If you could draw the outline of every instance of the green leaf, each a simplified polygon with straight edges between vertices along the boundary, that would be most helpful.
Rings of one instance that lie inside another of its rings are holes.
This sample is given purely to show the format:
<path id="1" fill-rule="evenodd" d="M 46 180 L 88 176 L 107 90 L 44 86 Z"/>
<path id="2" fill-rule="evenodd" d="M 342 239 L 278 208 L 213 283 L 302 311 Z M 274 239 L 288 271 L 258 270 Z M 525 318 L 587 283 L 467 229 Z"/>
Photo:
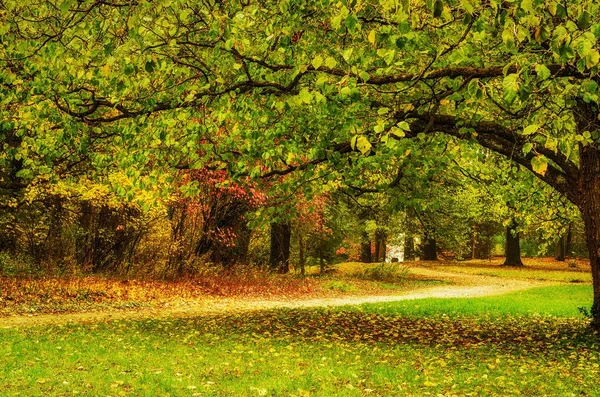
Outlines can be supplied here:
<path id="1" fill-rule="evenodd" d="M 155 68 L 155 64 L 154 61 L 147 61 L 145 64 L 144 68 L 146 72 L 151 73 L 153 72 Z"/>
<path id="2" fill-rule="evenodd" d="M 61 3 L 60 8 L 62 13 L 67 13 L 69 10 L 71 6 L 71 2 L 70 0 L 66 0 Z"/>
<path id="3" fill-rule="evenodd" d="M 523 133 L 523 135 L 530 135 L 534 133 L 539 129 L 539 125 L 535 124 L 533 124 L 524 128 Z"/>
<path id="4" fill-rule="evenodd" d="M 410 131 L 410 126 L 406 121 L 402 121 L 397 124 L 397 125 L 401 130 L 406 131 Z"/>
<path id="5" fill-rule="evenodd" d="M 600 54 L 597 50 L 593 49 L 588 52 L 588 53 L 585 58 L 586 64 L 586 66 L 588 69 L 593 67 L 597 65 L 600 61 Z"/>
<path id="6" fill-rule="evenodd" d="M 522 150 L 524 155 L 527 155 L 533 148 L 533 144 L 529 142 L 528 142 L 524 144 Z"/>
<path id="7" fill-rule="evenodd" d="M 510 105 L 514 102 L 518 95 L 519 89 L 518 74 L 509 74 L 504 78 L 503 83 L 504 96 L 503 98 L 506 103 Z"/>
<path id="8" fill-rule="evenodd" d="M 356 135 L 351 138 L 351 146 L 352 150 L 355 150 L 356 148 L 357 141 L 359 136 L 357 135 Z"/>
<path id="9" fill-rule="evenodd" d="M 473 14 L 475 10 L 474 6 L 473 5 L 470 0 L 462 0 L 461 3 L 465 11 L 469 14 Z"/>
<path id="10" fill-rule="evenodd" d="M 535 67 L 535 71 L 540 80 L 542 80 L 542 81 L 547 79 L 551 76 L 551 72 L 549 68 L 543 64 L 537 64 Z"/>
<path id="11" fill-rule="evenodd" d="M 319 55 L 316 55 L 312 61 L 312 65 L 315 70 L 319 69 L 319 68 L 323 63 L 323 58 Z"/>
<path id="12" fill-rule="evenodd" d="M 363 155 L 367 153 L 371 150 L 372 145 L 366 137 L 362 135 L 360 135 L 357 140 L 356 143 L 356 147 Z"/>
<path id="13" fill-rule="evenodd" d="M 353 52 L 353 47 L 345 49 L 342 53 L 342 57 L 344 58 L 344 60 L 348 62 Z"/>
<path id="14" fill-rule="evenodd" d="M 504 44 L 511 49 L 514 45 L 514 40 L 515 40 L 513 31 L 512 27 L 508 24 L 506 24 L 501 36 Z"/>
<path id="15" fill-rule="evenodd" d="M 580 16 L 577 22 L 577 26 L 581 29 L 583 30 L 588 29 L 591 25 L 591 17 L 590 13 L 586 10 L 584 10 Z"/>
<path id="16" fill-rule="evenodd" d="M 392 127 L 389 133 L 395 136 L 401 138 L 406 136 L 405 131 L 400 128 L 396 127 Z"/>
<path id="17" fill-rule="evenodd" d="M 327 57 L 325 61 L 325 65 L 329 68 L 332 69 L 336 67 L 337 63 L 337 61 L 332 57 Z"/>
<path id="18" fill-rule="evenodd" d="M 543 176 L 547 171 L 548 166 L 548 162 L 547 158 L 541 155 L 538 155 L 531 160 L 531 163 L 533 171 Z"/>
<path id="19" fill-rule="evenodd" d="M 369 34 L 368 37 L 368 41 L 374 45 L 376 42 L 376 33 L 375 29 L 372 29 Z"/>
<path id="20" fill-rule="evenodd" d="M 350 14 L 346 19 L 345 23 L 347 28 L 352 32 L 355 30 L 358 20 L 356 16 L 352 14 Z"/>

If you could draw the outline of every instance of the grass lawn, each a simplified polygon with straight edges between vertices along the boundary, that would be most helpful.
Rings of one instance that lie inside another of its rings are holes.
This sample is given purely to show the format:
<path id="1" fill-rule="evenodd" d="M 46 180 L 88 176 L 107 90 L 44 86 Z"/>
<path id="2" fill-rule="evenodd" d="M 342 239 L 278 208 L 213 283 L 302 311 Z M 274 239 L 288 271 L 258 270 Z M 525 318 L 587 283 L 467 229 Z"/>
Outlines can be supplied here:
<path id="1" fill-rule="evenodd" d="M 566 285 L 479 299 L 418 300 L 339 309 L 305 310 L 276 310 L 172 320 L 122 321 L 89 325 L 0 330 L 0 388 L 2 396 L 120 396 L 390 396 L 485 396 L 496 395 L 561 396 L 600 395 L 600 344 L 595 336 L 590 334 L 573 306 L 590 304 L 590 286 Z"/>
<path id="2" fill-rule="evenodd" d="M 587 272 L 565 271 L 556 270 L 552 271 L 533 269 L 528 269 L 494 268 L 484 267 L 480 268 L 476 267 L 444 266 L 438 268 L 441 270 L 480 275 L 519 279 L 541 280 L 567 282 L 578 283 L 587 283 L 592 281 L 591 273 Z"/>
<path id="3" fill-rule="evenodd" d="M 448 264 L 433 262 L 428 262 L 425 266 L 445 271 L 507 278 L 581 283 L 591 283 L 592 280 L 588 261 L 580 260 L 570 260 L 566 262 L 555 261 L 550 258 L 523 258 L 525 266 L 521 268 L 502 267 L 503 259 L 495 259 L 491 260 L 473 260 L 461 262 L 451 262 Z M 569 261 L 577 267 L 569 268 Z M 413 262 L 413 264 L 419 266 L 419 262 Z"/>
<path id="4" fill-rule="evenodd" d="M 411 301 L 402 301 L 386 303 L 368 304 L 360 306 L 361 310 L 392 315 L 427 317 L 434 317 L 442 315 L 453 316 L 503 316 L 507 315 L 518 316 L 580 317 L 579 307 L 590 309 L 592 302 L 592 285 L 560 285 L 536 288 L 502 295 L 477 298 L 431 299 L 422 299 Z"/>

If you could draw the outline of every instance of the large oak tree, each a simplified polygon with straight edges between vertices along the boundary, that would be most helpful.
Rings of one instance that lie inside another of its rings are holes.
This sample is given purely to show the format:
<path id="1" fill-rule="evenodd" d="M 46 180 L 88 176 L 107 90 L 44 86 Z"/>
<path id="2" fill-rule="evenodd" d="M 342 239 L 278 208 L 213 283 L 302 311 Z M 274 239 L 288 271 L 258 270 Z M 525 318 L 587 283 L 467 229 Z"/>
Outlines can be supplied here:
<path id="1" fill-rule="evenodd" d="M 109 164 L 134 169 L 138 180 L 147 183 L 157 168 L 226 168 L 233 174 L 265 178 L 300 171 L 318 173 L 363 187 L 366 183 L 355 170 L 368 166 L 418 170 L 419 164 L 411 163 L 405 141 L 412 138 L 437 146 L 440 133 L 491 149 L 527 168 L 579 208 L 584 222 L 593 277 L 595 326 L 600 328 L 600 124 L 598 107 L 600 12 L 596 1 L 487 0 L 369 1 L 244 1 L 42 0 L 27 2 L 7 1 L 0 7 L 2 139 L 6 149 L 0 158 L 3 178 L 0 189 L 20 189 L 61 178 L 67 166 L 84 161 L 97 168 Z M 395 180 L 379 181 L 378 185 L 393 184 Z M 438 156 L 453 155 L 441 148 Z"/>

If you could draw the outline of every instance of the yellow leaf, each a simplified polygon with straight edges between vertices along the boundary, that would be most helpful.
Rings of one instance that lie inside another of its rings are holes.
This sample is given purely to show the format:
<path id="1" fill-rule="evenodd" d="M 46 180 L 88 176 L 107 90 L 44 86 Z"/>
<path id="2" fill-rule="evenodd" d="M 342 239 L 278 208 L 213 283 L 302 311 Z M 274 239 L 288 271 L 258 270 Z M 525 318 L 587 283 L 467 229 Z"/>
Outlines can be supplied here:
<path id="1" fill-rule="evenodd" d="M 375 29 L 372 29 L 369 34 L 368 37 L 369 42 L 371 42 L 374 46 L 376 42 L 376 34 Z"/>
<path id="2" fill-rule="evenodd" d="M 111 66 L 109 64 L 105 64 L 101 69 L 102 74 L 104 77 L 108 77 L 110 74 L 110 70 Z"/>

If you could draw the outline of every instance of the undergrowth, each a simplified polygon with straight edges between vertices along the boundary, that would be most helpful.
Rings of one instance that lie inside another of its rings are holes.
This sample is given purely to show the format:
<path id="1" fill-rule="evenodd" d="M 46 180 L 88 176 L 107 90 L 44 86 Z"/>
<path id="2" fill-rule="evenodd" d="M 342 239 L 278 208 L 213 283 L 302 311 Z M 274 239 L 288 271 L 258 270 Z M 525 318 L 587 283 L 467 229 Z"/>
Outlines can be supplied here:
<path id="1" fill-rule="evenodd" d="M 377 266 L 365 268 L 362 273 L 361 277 L 368 280 L 381 281 L 391 283 L 395 283 L 404 281 L 409 277 L 410 272 L 408 267 L 397 263 L 387 263 L 383 262 Z"/>

